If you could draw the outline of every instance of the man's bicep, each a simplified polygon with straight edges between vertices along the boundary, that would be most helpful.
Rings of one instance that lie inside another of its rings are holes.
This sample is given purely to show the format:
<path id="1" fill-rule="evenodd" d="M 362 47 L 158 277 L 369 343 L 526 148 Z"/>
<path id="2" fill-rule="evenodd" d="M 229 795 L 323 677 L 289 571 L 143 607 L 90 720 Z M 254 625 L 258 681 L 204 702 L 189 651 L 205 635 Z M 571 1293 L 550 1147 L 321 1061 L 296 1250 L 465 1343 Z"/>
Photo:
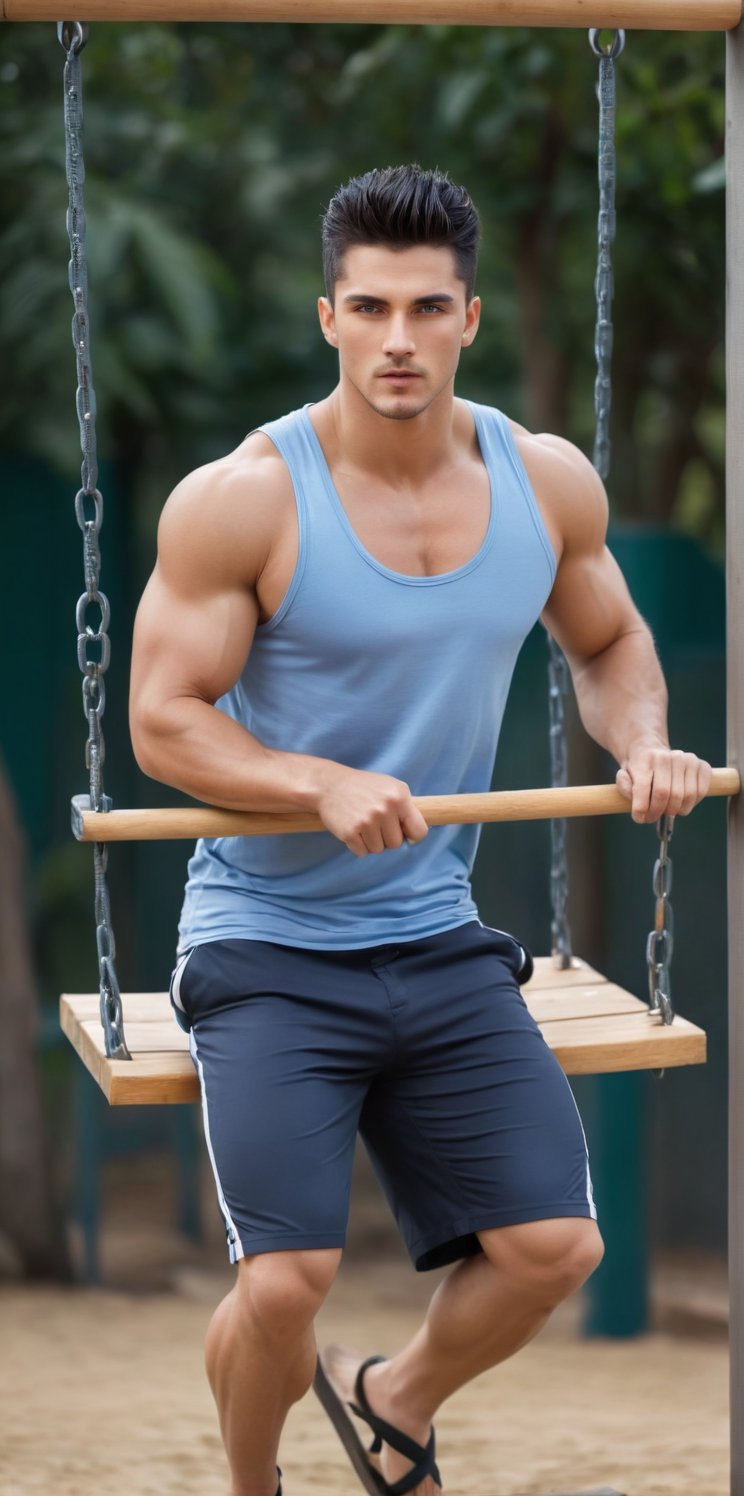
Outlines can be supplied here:
<path id="1" fill-rule="evenodd" d="M 146 717 L 174 698 L 191 696 L 212 703 L 229 690 L 239 677 L 249 653 L 258 619 L 258 605 L 254 594 L 246 587 L 233 584 L 207 590 L 195 584 L 190 595 L 171 584 L 158 564 L 143 594 L 135 624 L 132 659 L 131 708 L 133 719 Z"/>
<path id="2" fill-rule="evenodd" d="M 595 657 L 628 632 L 646 628 L 636 609 L 619 566 L 607 548 L 603 546 L 599 551 L 563 557 L 551 595 L 543 614 L 544 623 L 566 654 L 572 667 L 579 667 L 584 662 Z"/>
<path id="3" fill-rule="evenodd" d="M 258 527 L 245 524 L 245 469 L 221 462 L 196 471 L 181 482 L 165 504 L 159 523 L 157 563 L 140 602 L 134 630 L 130 707 L 132 734 L 157 725 L 173 701 L 190 697 L 213 703 L 235 683 L 248 657 L 259 615 L 254 583 L 268 542 Z"/>

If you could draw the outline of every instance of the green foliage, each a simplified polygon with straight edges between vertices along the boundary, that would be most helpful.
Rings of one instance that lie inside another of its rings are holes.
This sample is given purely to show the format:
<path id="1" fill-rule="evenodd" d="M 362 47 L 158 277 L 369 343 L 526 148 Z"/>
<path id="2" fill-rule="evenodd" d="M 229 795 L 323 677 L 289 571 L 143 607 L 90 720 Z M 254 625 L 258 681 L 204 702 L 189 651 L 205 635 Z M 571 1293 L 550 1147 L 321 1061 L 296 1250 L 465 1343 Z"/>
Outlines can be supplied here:
<path id="1" fill-rule="evenodd" d="M 583 33 L 452 27 L 220 26 L 94 26 L 85 56 L 87 181 L 94 359 L 103 451 L 126 467 L 130 492 L 142 499 L 146 529 L 177 476 L 234 445 L 252 425 L 324 393 L 334 380 L 334 362 L 318 336 L 314 304 L 320 285 L 318 229 L 323 206 L 338 182 L 373 165 L 407 159 L 445 168 L 469 186 L 484 221 L 480 283 L 485 321 L 462 370 L 461 392 L 502 406 L 531 425 L 557 430 L 592 448 L 594 238 L 597 206 L 595 64 Z M 722 514 L 723 134 L 723 44 L 720 37 L 632 34 L 618 68 L 618 211 L 613 500 L 619 512 L 716 535 Z M 52 25 L 3 27 L 0 36 L 0 124 L 7 226 L 0 235 L 0 313 L 9 371 L 0 439 L 6 450 L 22 447 L 71 470 L 78 459 L 67 285 L 61 98 L 62 55 Z"/>

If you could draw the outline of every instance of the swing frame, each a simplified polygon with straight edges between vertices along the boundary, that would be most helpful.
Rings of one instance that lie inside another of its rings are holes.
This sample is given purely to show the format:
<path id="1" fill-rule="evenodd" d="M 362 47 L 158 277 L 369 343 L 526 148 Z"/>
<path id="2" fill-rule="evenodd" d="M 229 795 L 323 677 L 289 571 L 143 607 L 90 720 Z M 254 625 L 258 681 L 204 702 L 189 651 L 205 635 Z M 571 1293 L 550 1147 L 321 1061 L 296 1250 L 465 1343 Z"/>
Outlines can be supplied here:
<path id="1" fill-rule="evenodd" d="M 584 0 L 86 0 L 81 7 L 83 20 L 262 21 L 451 24 L 583 28 L 588 27 L 727 32 L 726 92 L 727 288 L 726 333 L 727 404 L 731 410 L 744 410 L 744 30 L 741 0 L 594 0 L 590 7 Z M 729 919 L 729 1232 L 731 1433 L 730 1496 L 744 1496 L 744 1419 L 739 1415 L 744 1403 L 744 919 Z M 744 759 L 744 568 L 740 559 L 744 554 L 744 421 L 728 420 L 726 442 L 727 479 L 726 530 L 727 619 L 727 763 L 735 769 Z M 744 797 L 736 794 L 729 802 L 728 859 L 728 903 L 734 916 L 744 908 Z M 8 21 L 46 21 L 58 19 L 60 7 L 51 0 L 0 0 L 0 19 Z"/>

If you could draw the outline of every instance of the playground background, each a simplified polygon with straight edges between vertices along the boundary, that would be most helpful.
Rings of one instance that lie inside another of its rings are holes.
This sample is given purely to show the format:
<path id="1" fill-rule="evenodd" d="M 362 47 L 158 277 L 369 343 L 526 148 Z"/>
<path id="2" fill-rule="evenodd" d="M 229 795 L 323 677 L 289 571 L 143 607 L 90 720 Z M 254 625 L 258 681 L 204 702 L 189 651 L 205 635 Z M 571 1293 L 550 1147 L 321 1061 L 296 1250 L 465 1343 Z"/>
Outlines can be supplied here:
<path id="1" fill-rule="evenodd" d="M 202 1342 L 214 1304 L 232 1285 L 216 1220 L 199 1246 L 188 1247 L 173 1227 L 172 1171 L 166 1158 L 150 1153 L 145 1179 L 131 1180 L 131 1160 L 110 1166 L 101 1250 L 106 1288 L 68 1289 L 17 1284 L 0 1291 L 3 1350 L 0 1378 L 4 1430 L 0 1451 L 0 1496 L 225 1496 L 227 1481 L 216 1416 L 203 1369 Z M 437 1419 L 438 1452 L 447 1496 L 536 1496 L 608 1485 L 634 1496 L 726 1496 L 728 1485 L 728 1365 L 725 1278 L 714 1259 L 690 1252 L 659 1263 L 654 1276 L 654 1328 L 640 1339 L 581 1339 L 581 1306 L 576 1299 L 561 1307 L 540 1336 L 507 1364 L 481 1377 L 449 1401 Z M 352 1205 L 348 1253 L 317 1323 L 320 1343 L 339 1341 L 389 1355 L 415 1331 L 439 1274 L 413 1274 L 361 1171 Z M 287 1496 L 350 1496 L 360 1490 L 328 1420 L 310 1392 L 290 1414 L 280 1453 Z"/>
<path id="2" fill-rule="evenodd" d="M 461 394 L 501 406 L 534 429 L 560 431 L 591 451 L 596 180 L 595 64 L 583 33 L 494 32 L 473 28 L 95 25 L 84 59 L 93 350 L 105 508 L 102 585 L 111 599 L 113 659 L 108 678 L 106 787 L 117 805 L 170 803 L 175 797 L 138 774 L 126 734 L 128 644 L 135 605 L 153 560 L 157 513 L 181 474 L 231 448 L 257 423 L 327 392 L 335 366 L 315 327 L 319 214 L 338 182 L 375 164 L 414 158 L 467 182 L 484 220 L 483 327 L 458 384 Z M 0 194 L 0 334 L 7 377 L 0 420 L 0 484 L 4 498 L 0 635 L 3 641 L 2 757 L 26 852 L 0 837 L 0 889 L 21 891 L 25 917 L 0 941 L 0 1012 L 4 1026 L 0 1108 L 7 1148 L 0 1152 L 0 1272 L 8 1277 L 78 1277 L 133 1291 L 175 1293 L 172 1267 L 184 1261 L 216 1275 L 218 1220 L 207 1188 L 197 1109 L 109 1110 L 58 1036 L 57 992 L 96 988 L 90 853 L 69 837 L 69 795 L 87 788 L 73 614 L 83 572 L 72 506 L 79 464 L 69 323 L 59 48 L 51 25 L 0 27 Z M 631 35 L 618 76 L 618 216 L 611 543 L 657 639 L 671 689 L 673 738 L 718 763 L 725 762 L 723 526 L 723 37 Z M 725 807 L 709 804 L 674 832 L 675 1005 L 709 1032 L 709 1064 L 690 1071 L 581 1080 L 574 1087 L 587 1131 L 607 1257 L 568 1327 L 565 1352 L 579 1320 L 596 1334 L 633 1337 L 664 1311 L 665 1284 L 682 1282 L 676 1305 L 695 1298 L 691 1284 L 711 1282 L 712 1323 L 726 1322 L 721 1276 L 726 1233 Z M 571 826 L 574 947 L 614 979 L 644 995 L 644 941 L 651 922 L 655 834 L 615 819 Z M 42 1324 L 66 1358 L 73 1321 L 92 1384 L 107 1398 L 106 1356 L 140 1383 L 150 1335 L 175 1345 L 173 1321 L 193 1326 L 188 1305 L 153 1298 L 126 1352 L 127 1303 L 48 1290 L 0 1295 L 3 1335 L 31 1370 Z M 123 988 L 167 986 L 188 847 L 166 844 L 116 848 L 109 875 Z M 475 875 L 484 919 L 548 949 L 549 828 L 537 824 L 486 829 Z M 544 640 L 536 629 L 518 665 L 493 784 L 540 785 L 549 777 Z M 48 1149 L 42 1187 L 56 1204 L 32 1253 L 17 1227 L 17 1203 L 39 1158 L 18 1169 L 24 1148 L 8 1106 L 16 1058 L 30 1041 Z M 669 1405 L 694 1430 L 695 1371 L 687 1406 L 675 1379 L 684 1354 L 671 1342 L 667 1361 L 643 1361 L 650 1341 L 619 1372 L 650 1405 L 636 1457 L 659 1472 L 659 1449 L 642 1441 L 671 1435 Z M 720 1489 L 722 1345 L 692 1358 L 712 1376 L 700 1457 L 714 1462 L 690 1489 Z M 28 935 L 39 1024 L 33 1039 L 13 1028 L 8 946 Z M 358 1260 L 371 1261 L 388 1218 L 360 1164 Z M 614 768 L 571 722 L 573 782 L 611 779 Z M 601 1438 L 628 1451 L 639 1427 L 635 1399 L 619 1415 L 599 1397 Z M 532 1434 L 510 1414 L 505 1422 L 525 1492 Z M 75 1427 L 50 1388 L 43 1418 L 56 1417 L 50 1450 Z M 115 1317 L 117 1350 L 88 1336 L 106 1308 Z M 49 1489 L 23 1462 L 4 1492 Z M 541 1413 L 565 1377 L 547 1358 Z M 91 1468 L 89 1489 L 118 1491 L 108 1449 L 105 1487 Z M 480 1486 L 462 1454 L 463 1492 Z M 212 1418 L 197 1374 L 192 1393 Z M 575 1379 L 595 1386 L 591 1361 Z M 594 1459 L 590 1481 L 611 1479 Z"/>

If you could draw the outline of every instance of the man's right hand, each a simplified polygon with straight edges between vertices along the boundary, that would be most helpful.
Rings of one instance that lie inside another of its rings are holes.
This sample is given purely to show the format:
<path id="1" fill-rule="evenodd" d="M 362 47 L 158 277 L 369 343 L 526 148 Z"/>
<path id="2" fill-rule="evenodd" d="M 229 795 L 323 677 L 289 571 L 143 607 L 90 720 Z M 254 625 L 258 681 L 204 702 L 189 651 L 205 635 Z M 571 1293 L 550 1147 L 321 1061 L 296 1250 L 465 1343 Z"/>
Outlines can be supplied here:
<path id="1" fill-rule="evenodd" d="M 406 784 L 388 775 L 354 769 L 327 761 L 324 765 L 324 783 L 317 799 L 316 809 L 325 827 L 359 857 L 399 848 L 404 842 L 417 843 L 427 835 L 429 829 Z"/>

